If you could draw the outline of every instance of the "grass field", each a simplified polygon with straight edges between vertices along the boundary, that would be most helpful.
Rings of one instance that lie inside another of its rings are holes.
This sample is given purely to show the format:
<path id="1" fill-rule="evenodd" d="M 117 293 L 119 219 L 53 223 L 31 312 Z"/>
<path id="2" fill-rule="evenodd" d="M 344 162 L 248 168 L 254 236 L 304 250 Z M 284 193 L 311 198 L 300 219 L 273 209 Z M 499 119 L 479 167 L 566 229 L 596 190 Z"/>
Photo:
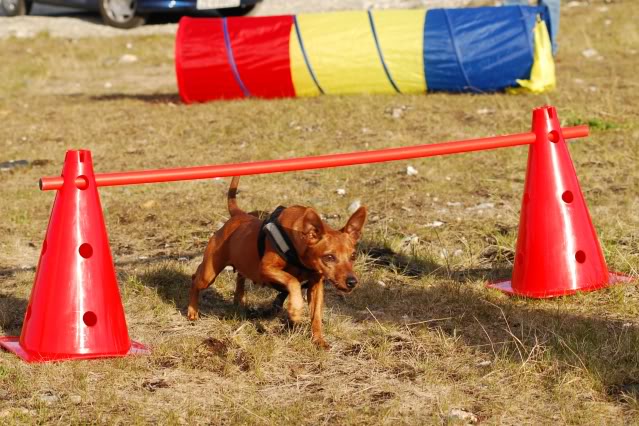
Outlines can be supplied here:
<path id="1" fill-rule="evenodd" d="M 639 292 L 635 282 L 592 293 L 541 301 L 508 297 L 483 285 L 488 280 L 510 277 L 528 149 L 521 147 L 413 161 L 243 178 L 238 202 L 246 209 L 270 210 L 280 204 L 300 203 L 315 206 L 334 226 L 346 222 L 348 206 L 356 200 L 369 207 L 369 220 L 356 266 L 363 284 L 347 298 L 328 290 L 325 327 L 331 351 L 317 350 L 310 341 L 308 320 L 298 330 L 285 327 L 282 317 L 266 318 L 232 306 L 233 274 L 225 272 L 202 296 L 203 319 L 193 324 L 185 319 L 188 285 L 210 234 L 225 220 L 225 180 L 104 188 L 100 192 L 131 336 L 152 346 L 152 356 L 28 366 L 6 351 L 0 353 L 0 424 L 463 424 L 455 410 L 465 410 L 485 424 L 639 424 Z M 173 38 L 169 36 L 71 40 L 48 38 L 0 40 L 0 161 L 27 159 L 31 166 L 0 173 L 0 335 L 19 335 L 54 194 L 37 191 L 37 178 L 60 174 L 65 149 L 92 149 L 97 172 L 245 161 L 397 146 L 528 131 L 533 107 L 553 103 L 564 125 L 591 124 L 591 137 L 569 143 L 571 154 L 610 269 L 639 276 L 639 121 L 637 72 L 639 33 L 632 13 L 634 1 L 564 8 L 558 63 L 558 91 L 544 95 L 501 95 L 353 96 L 269 101 L 253 100 L 185 106 L 177 98 L 173 72 Z M 249 305 L 266 307 L 275 295 L 270 289 L 249 288 Z M 122 64 L 118 59 L 125 53 L 135 54 L 140 61 Z M 584 49 L 596 49 L 600 58 L 583 56 Z M 408 164 L 418 170 L 416 177 L 405 174 Z"/>

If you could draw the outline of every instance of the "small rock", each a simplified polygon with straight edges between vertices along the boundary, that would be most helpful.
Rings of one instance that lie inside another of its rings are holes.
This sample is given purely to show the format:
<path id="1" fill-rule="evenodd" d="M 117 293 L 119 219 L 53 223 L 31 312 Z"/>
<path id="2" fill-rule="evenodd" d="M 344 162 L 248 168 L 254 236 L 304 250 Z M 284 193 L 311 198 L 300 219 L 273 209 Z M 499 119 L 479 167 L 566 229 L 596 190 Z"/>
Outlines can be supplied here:
<path id="1" fill-rule="evenodd" d="M 456 421 L 461 421 L 467 424 L 475 424 L 478 420 L 477 416 L 470 412 L 460 409 L 455 408 L 451 409 L 448 415 L 449 420 Z"/>
<path id="2" fill-rule="evenodd" d="M 414 176 L 418 174 L 418 170 L 413 167 L 409 165 L 406 169 L 406 174 L 409 176 Z"/>
<path id="3" fill-rule="evenodd" d="M 611 19 L 608 19 L 604 20 L 604 25 L 606 26 L 610 26 L 612 24 L 612 20 Z"/>
<path id="4" fill-rule="evenodd" d="M 467 210 L 477 210 L 492 209 L 496 206 L 494 205 L 496 204 L 487 202 L 485 203 L 481 203 L 477 205 L 472 207 L 468 207 Z"/>
<path id="5" fill-rule="evenodd" d="M 401 246 L 404 247 L 413 246 L 419 244 L 419 237 L 415 234 L 411 234 L 411 235 L 404 237 L 401 242 Z"/>
<path id="6" fill-rule="evenodd" d="M 142 207 L 145 209 L 150 209 L 156 206 L 157 202 L 154 200 L 149 200 L 142 204 Z"/>
<path id="7" fill-rule="evenodd" d="M 463 204 L 460 202 L 447 202 L 446 205 L 449 206 L 453 207 L 460 206 Z"/>
<path id="8" fill-rule="evenodd" d="M 453 252 L 453 256 L 456 256 L 457 257 L 462 255 L 463 254 L 463 250 L 461 249 L 457 249 Z"/>
<path id="9" fill-rule="evenodd" d="M 438 221 L 434 221 L 430 223 L 429 223 L 423 226 L 430 228 L 435 228 L 440 227 L 446 224 L 445 223 L 445 222 Z"/>
<path id="10" fill-rule="evenodd" d="M 188 262 L 189 260 L 189 258 L 187 257 L 179 257 L 178 260 L 180 262 Z"/>
<path id="11" fill-rule="evenodd" d="M 9 161 L 0 163 L 0 172 L 8 171 L 17 168 L 25 167 L 29 165 L 29 162 L 26 160 L 11 160 Z"/>
<path id="12" fill-rule="evenodd" d="M 576 84 L 580 84 L 580 85 L 585 83 L 585 81 L 584 80 L 579 78 L 575 78 L 574 81 Z"/>
<path id="13" fill-rule="evenodd" d="M 387 286 L 385 282 L 381 280 L 379 280 L 378 279 L 377 284 L 380 286 L 385 288 Z"/>
<path id="14" fill-rule="evenodd" d="M 112 88 L 113 84 L 112 86 L 112 83 L 107 81 L 107 82 L 104 83 L 104 88 L 108 89 Z"/>
<path id="15" fill-rule="evenodd" d="M 485 115 L 494 114 L 495 112 L 495 110 L 493 109 L 485 108 L 481 108 L 476 111 L 478 115 Z"/>
<path id="16" fill-rule="evenodd" d="M 359 200 L 355 200 L 349 205 L 348 209 L 349 213 L 353 213 L 358 209 L 361 207 L 361 201 Z"/>
<path id="17" fill-rule="evenodd" d="M 71 403 L 76 404 L 76 405 L 81 403 L 82 401 L 82 400 L 81 396 L 77 395 L 70 395 L 68 398 Z"/>
<path id="18" fill-rule="evenodd" d="M 587 48 L 589 49 L 586 49 L 581 52 L 584 57 L 589 58 L 593 58 L 599 55 L 598 51 L 596 49 L 592 48 Z"/>
<path id="19" fill-rule="evenodd" d="M 134 63 L 138 61 L 138 57 L 134 55 L 130 54 L 124 54 L 119 58 L 119 62 L 122 64 L 129 64 Z"/>
<path id="20" fill-rule="evenodd" d="M 407 108 L 404 104 L 403 106 L 390 108 L 390 109 L 386 111 L 389 112 L 392 118 L 397 119 L 401 118 L 406 110 Z"/>
<path id="21" fill-rule="evenodd" d="M 39 400 L 45 404 L 45 405 L 50 406 L 55 404 L 59 401 L 59 397 L 51 392 L 52 391 L 47 391 L 39 396 Z"/>
<path id="22" fill-rule="evenodd" d="M 568 2 L 566 6 L 566 7 L 570 8 L 583 6 L 582 5 L 582 3 L 578 1 L 574 0 L 569 2 Z"/>
<path id="23" fill-rule="evenodd" d="M 346 190 L 343 188 L 338 188 L 336 191 L 337 195 L 343 196 L 346 195 Z"/>
<path id="24" fill-rule="evenodd" d="M 133 48 L 133 44 L 131 42 L 127 42 L 126 44 L 126 48 L 128 49 L 132 49 Z"/>
<path id="25" fill-rule="evenodd" d="M 486 367 L 491 365 L 493 363 L 489 360 L 484 360 L 486 361 L 481 361 L 476 364 L 476 366 L 481 367 Z"/>

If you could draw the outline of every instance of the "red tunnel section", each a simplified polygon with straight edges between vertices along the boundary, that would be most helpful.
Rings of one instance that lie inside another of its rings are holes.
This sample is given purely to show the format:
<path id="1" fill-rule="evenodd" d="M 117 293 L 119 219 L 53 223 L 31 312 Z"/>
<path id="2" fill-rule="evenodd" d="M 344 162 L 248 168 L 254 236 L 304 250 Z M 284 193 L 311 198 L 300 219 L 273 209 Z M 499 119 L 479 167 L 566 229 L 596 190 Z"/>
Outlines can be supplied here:
<path id="1" fill-rule="evenodd" d="M 290 70 L 289 43 L 293 16 L 274 16 L 272 17 L 234 18 L 200 18 L 185 17 L 181 19 L 176 37 L 175 56 L 178 87 L 181 98 L 185 103 L 202 102 L 210 100 L 240 98 L 246 95 L 267 98 L 289 97 L 296 96 Z"/>

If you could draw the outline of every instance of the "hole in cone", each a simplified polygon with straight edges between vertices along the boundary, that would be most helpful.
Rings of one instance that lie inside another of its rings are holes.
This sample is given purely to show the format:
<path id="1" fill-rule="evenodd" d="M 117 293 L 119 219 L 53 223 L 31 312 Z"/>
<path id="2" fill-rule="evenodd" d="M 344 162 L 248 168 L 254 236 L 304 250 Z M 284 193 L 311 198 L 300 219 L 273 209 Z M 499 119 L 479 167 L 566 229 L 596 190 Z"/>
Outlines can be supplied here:
<path id="1" fill-rule="evenodd" d="M 565 191 L 562 195 L 562 200 L 566 203 L 570 203 L 572 202 L 574 198 L 572 192 L 570 191 Z"/>
<path id="2" fill-rule="evenodd" d="M 81 175 L 77 177 L 75 183 L 77 188 L 83 190 L 87 189 L 89 185 L 89 182 L 87 177 L 83 175 Z"/>
<path id="3" fill-rule="evenodd" d="M 551 142 L 556 143 L 559 141 L 559 135 L 558 131 L 554 130 L 550 132 L 547 134 L 548 138 Z"/>
<path id="4" fill-rule="evenodd" d="M 83 163 L 85 160 L 85 152 L 81 151 L 79 154 L 79 161 Z"/>
<path id="5" fill-rule="evenodd" d="M 552 119 L 553 118 L 555 118 L 554 112 L 555 112 L 553 108 L 549 108 L 548 111 L 548 117 Z"/>
<path id="6" fill-rule="evenodd" d="M 47 248 L 47 242 L 46 238 L 43 242 L 42 250 L 42 254 L 43 256 L 46 252 Z"/>
<path id="7" fill-rule="evenodd" d="M 94 326 L 97 322 L 97 316 L 94 312 L 90 311 L 88 311 L 84 313 L 83 318 L 83 322 L 84 322 L 86 326 L 90 327 Z"/>
<path id="8" fill-rule="evenodd" d="M 93 255 L 93 250 L 91 245 L 87 243 L 83 243 L 79 248 L 79 254 L 84 258 L 89 258 Z"/>
<path id="9" fill-rule="evenodd" d="M 586 260 L 586 255 L 584 251 L 580 250 L 576 252 L 575 257 L 576 261 L 579 263 L 584 263 Z"/>
<path id="10" fill-rule="evenodd" d="M 29 305 L 26 312 L 25 318 L 25 322 L 29 320 L 31 316 L 31 306 Z"/>

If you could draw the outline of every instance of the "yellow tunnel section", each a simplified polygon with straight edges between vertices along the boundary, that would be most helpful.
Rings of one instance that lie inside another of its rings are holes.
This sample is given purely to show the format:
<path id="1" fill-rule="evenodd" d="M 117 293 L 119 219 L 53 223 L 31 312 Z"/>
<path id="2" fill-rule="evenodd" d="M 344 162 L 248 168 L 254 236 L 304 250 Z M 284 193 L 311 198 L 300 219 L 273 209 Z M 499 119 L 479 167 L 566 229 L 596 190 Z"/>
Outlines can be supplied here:
<path id="1" fill-rule="evenodd" d="M 426 88 L 423 64 L 423 34 L 425 10 L 407 10 L 403 11 L 353 11 L 324 14 L 299 14 L 291 30 L 290 47 L 291 74 L 297 96 L 312 96 L 321 94 L 390 93 L 408 93 L 425 92 Z"/>

